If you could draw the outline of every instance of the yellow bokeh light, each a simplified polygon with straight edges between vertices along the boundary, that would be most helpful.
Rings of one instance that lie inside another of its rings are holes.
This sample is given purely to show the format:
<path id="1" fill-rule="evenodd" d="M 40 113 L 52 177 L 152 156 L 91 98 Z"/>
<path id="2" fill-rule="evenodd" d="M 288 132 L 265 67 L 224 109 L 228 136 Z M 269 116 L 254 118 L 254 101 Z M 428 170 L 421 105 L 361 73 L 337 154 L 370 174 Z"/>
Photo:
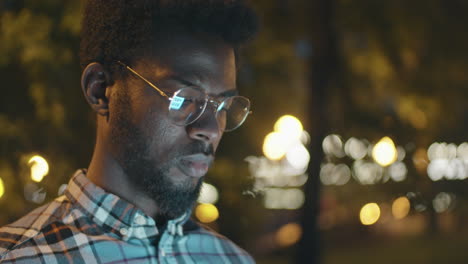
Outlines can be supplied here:
<path id="1" fill-rule="evenodd" d="M 393 216 L 397 219 L 402 219 L 407 216 L 410 210 L 410 202 L 407 197 L 403 196 L 404 197 L 400 197 L 395 200 L 392 205 L 392 212 Z"/>
<path id="2" fill-rule="evenodd" d="M 286 135 L 287 138 L 291 140 L 299 140 L 302 134 L 303 128 L 303 126 L 299 119 L 291 115 L 284 115 L 278 119 L 274 126 L 274 131 L 278 132 L 282 134 Z"/>
<path id="3" fill-rule="evenodd" d="M 382 166 L 387 166 L 391 164 L 397 160 L 397 150 L 394 143 L 391 138 L 387 137 L 383 137 L 373 148 L 372 152 L 372 156 L 377 163 Z"/>
<path id="4" fill-rule="evenodd" d="M 360 211 L 360 220 L 363 225 L 370 225 L 374 224 L 379 220 L 380 216 L 380 207 L 375 203 L 369 203 L 365 205 L 364 205 Z"/>
<path id="5" fill-rule="evenodd" d="M 300 225 L 296 223 L 290 223 L 281 227 L 277 232 L 275 237 L 276 241 L 279 245 L 283 247 L 287 247 L 292 245 L 299 241 L 302 235 L 302 229 Z"/>
<path id="6" fill-rule="evenodd" d="M 285 134 L 284 134 L 277 132 L 273 132 L 268 134 L 265 138 L 263 146 L 263 152 L 266 157 L 271 160 L 278 160 L 282 158 L 286 153 L 288 149 L 289 143 L 288 139 Z"/>
<path id="7" fill-rule="evenodd" d="M 196 207 L 195 214 L 198 220 L 203 223 L 210 223 L 218 219 L 219 215 L 218 209 L 213 204 L 205 203 L 201 203 Z"/>
<path id="8" fill-rule="evenodd" d="M 41 182 L 46 175 L 48 174 L 49 170 L 49 166 L 46 160 L 42 157 L 38 155 L 34 155 L 36 156 L 31 157 L 29 161 L 28 160 L 28 165 L 30 165 L 31 175 L 31 179 L 36 182 Z"/>
<path id="9" fill-rule="evenodd" d="M 4 195 L 5 189 L 3 180 L 0 178 L 0 198 Z"/>

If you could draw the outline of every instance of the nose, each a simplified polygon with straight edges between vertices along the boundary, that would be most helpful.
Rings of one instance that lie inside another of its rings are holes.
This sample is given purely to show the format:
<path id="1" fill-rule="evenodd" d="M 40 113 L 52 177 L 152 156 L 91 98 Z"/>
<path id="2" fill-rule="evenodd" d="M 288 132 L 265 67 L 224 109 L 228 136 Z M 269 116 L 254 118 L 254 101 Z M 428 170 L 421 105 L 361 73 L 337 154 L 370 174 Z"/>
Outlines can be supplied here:
<path id="1" fill-rule="evenodd" d="M 190 138 L 206 142 L 206 143 L 213 144 L 216 146 L 220 139 L 222 134 L 221 130 L 216 117 L 216 113 L 213 104 L 208 104 L 204 112 L 195 122 L 187 126 L 188 134 Z"/>

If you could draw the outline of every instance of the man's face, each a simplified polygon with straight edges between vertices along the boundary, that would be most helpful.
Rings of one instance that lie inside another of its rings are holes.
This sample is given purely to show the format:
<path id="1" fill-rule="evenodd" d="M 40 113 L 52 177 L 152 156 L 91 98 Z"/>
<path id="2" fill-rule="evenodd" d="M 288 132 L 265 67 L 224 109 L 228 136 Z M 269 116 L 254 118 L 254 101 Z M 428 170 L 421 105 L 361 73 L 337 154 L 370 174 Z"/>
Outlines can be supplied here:
<path id="1" fill-rule="evenodd" d="M 196 202 L 203 177 L 212 161 L 223 132 L 216 119 L 213 106 L 209 105 L 201 117 L 195 123 L 185 126 L 175 125 L 168 117 L 168 100 L 140 79 L 129 73 L 124 81 L 117 81 L 115 90 L 111 95 L 109 110 L 110 138 L 112 153 L 134 186 L 155 201 L 162 216 L 172 218 L 182 214 Z M 149 49 L 151 55 L 135 62 L 131 67 L 170 96 L 177 90 L 188 86 L 195 87 L 214 97 L 234 91 L 236 75 L 233 49 L 219 40 L 204 35 L 169 35 Z"/>

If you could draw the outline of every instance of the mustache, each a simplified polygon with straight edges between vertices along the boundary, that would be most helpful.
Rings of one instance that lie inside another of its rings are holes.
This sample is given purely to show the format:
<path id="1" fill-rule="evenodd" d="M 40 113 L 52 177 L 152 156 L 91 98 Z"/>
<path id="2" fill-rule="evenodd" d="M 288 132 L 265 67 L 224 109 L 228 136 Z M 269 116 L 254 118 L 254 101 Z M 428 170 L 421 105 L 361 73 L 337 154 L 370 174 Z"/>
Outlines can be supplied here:
<path id="1" fill-rule="evenodd" d="M 189 145 L 188 145 L 181 151 L 180 156 L 184 156 L 202 153 L 203 154 L 207 156 L 214 156 L 215 154 L 214 148 L 213 145 L 209 144 L 208 145 L 198 141 L 194 142 Z"/>

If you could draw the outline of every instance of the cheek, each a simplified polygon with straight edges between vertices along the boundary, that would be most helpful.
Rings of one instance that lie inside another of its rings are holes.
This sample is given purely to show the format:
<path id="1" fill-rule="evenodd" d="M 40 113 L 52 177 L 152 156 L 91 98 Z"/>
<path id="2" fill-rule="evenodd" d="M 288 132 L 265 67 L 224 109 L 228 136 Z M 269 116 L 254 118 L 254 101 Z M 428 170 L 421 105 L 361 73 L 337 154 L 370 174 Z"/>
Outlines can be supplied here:
<path id="1" fill-rule="evenodd" d="M 151 152 L 158 156 L 168 156 L 168 158 L 171 158 L 171 154 L 173 154 L 177 149 L 181 142 L 184 137 L 185 132 L 183 128 L 175 125 L 166 118 L 164 111 L 154 109 L 147 112 L 147 113 L 143 119 L 144 133 L 148 140 L 147 141 L 151 149 Z"/>

